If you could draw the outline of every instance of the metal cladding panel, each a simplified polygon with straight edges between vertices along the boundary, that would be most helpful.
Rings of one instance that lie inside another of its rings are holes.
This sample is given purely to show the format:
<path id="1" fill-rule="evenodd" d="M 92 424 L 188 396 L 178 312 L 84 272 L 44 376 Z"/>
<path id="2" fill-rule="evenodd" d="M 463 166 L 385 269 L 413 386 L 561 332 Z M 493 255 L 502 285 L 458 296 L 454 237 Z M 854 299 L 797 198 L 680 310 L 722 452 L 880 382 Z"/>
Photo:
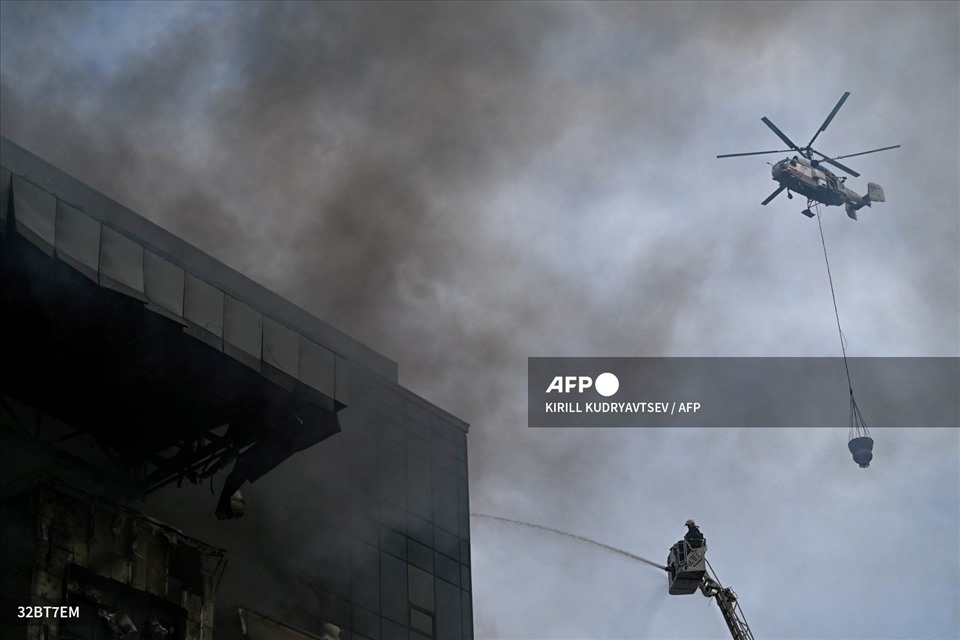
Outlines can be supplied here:
<path id="1" fill-rule="evenodd" d="M 184 270 L 179 267 L 148 250 L 144 250 L 143 263 L 144 289 L 147 302 L 147 308 L 176 320 L 181 321 L 184 311 Z"/>
<path id="2" fill-rule="evenodd" d="M 350 380 L 352 374 L 349 367 L 349 361 L 339 355 L 335 355 L 335 388 L 334 399 L 339 402 L 345 405 L 350 405 L 349 401 L 350 393 L 349 394 Z"/>
<path id="3" fill-rule="evenodd" d="M 17 176 L 12 176 L 12 185 L 17 232 L 47 253 L 52 256 L 55 243 L 56 211 L 56 197 L 22 179 Z"/>
<path id="4" fill-rule="evenodd" d="M 189 273 L 185 273 L 184 300 L 184 318 L 190 322 L 193 326 L 188 332 L 218 349 L 222 349 L 224 301 L 224 293 L 218 289 Z"/>
<path id="5" fill-rule="evenodd" d="M 101 231 L 100 272 L 100 286 L 110 288 L 140 299 L 144 299 L 144 250 L 142 246 L 108 227 L 104 226 Z"/>
<path id="6" fill-rule="evenodd" d="M 185 270 L 247 305 L 299 335 L 332 352 L 349 364 L 351 372 L 373 373 L 396 385 L 397 379 L 397 364 L 353 339 L 173 235 L 5 138 L 0 137 L 0 163 L 3 167 L 0 185 L 9 198 L 0 203 L 0 213 L 15 215 L 14 202 L 26 211 L 30 203 L 24 201 L 32 192 L 49 203 L 46 229 L 39 225 L 41 234 L 23 222 L 21 233 L 53 255 L 56 245 L 57 221 L 56 200 L 67 203 L 102 225 L 98 279 L 101 285 L 119 290 L 139 300 L 147 296 L 148 308 L 183 323 L 182 276 Z M 115 258 L 104 244 L 105 228 L 120 234 L 145 250 L 152 251 L 154 260 L 144 255 L 144 261 L 179 267 L 181 296 L 163 296 L 151 283 L 151 272 L 145 264 L 122 279 L 110 270 L 118 265 L 105 265 L 106 260 Z M 271 356 L 267 352 L 266 360 L 259 363 L 261 373 L 270 370 L 270 376 L 279 377 L 284 386 L 301 384 L 299 375 L 291 376 L 292 366 L 277 368 L 270 364 Z"/>
<path id="7" fill-rule="evenodd" d="M 262 349 L 263 315 L 255 309 L 229 295 L 224 295 L 224 326 L 223 330 L 224 352 L 255 370 L 260 371 Z"/>
<path id="8" fill-rule="evenodd" d="M 300 341 L 300 381 L 331 398 L 335 398 L 335 356 L 332 352 L 301 336 Z"/>
<path id="9" fill-rule="evenodd" d="M 0 223 L 6 223 L 10 191 L 11 177 L 11 172 L 4 168 L 0 168 Z M 0 225 L 0 232 L 5 231 L 5 225 Z"/>
<path id="10" fill-rule="evenodd" d="M 299 347 L 300 335 L 267 316 L 263 316 L 263 363 L 281 371 L 295 379 L 299 379 Z"/>
<path id="11" fill-rule="evenodd" d="M 57 202 L 55 241 L 57 257 L 76 269 L 95 282 L 98 282 L 101 227 L 100 223 L 73 207 L 61 201 Z"/>

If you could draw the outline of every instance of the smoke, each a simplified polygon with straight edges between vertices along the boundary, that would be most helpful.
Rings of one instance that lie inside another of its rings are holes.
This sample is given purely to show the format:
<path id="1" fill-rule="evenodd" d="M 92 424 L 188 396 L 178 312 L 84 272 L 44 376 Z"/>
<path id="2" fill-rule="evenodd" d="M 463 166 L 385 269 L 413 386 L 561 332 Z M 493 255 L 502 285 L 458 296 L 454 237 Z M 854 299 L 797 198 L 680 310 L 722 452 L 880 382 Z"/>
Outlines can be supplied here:
<path id="1" fill-rule="evenodd" d="M 714 154 L 767 148 L 775 140 L 758 119 L 767 113 L 791 136 L 814 131 L 844 89 L 854 94 L 824 139 L 824 151 L 850 152 L 902 142 L 902 155 L 864 156 L 855 168 L 884 185 L 889 199 L 852 224 L 842 215 L 824 218 L 840 309 L 854 355 L 956 354 L 957 216 L 957 146 L 957 7 L 946 4 L 841 5 L 813 14 L 796 4 L 288 3 L 0 3 L 0 7 L 0 128 L 3 134 L 399 362 L 401 383 L 469 422 L 471 501 L 480 512 L 508 506 L 527 517 L 563 512 L 565 529 L 594 522 L 664 540 L 667 523 L 712 516 L 735 539 L 750 539 L 760 517 L 773 536 L 809 531 L 805 522 L 784 530 L 780 504 L 801 504 L 815 523 L 831 501 L 808 501 L 810 478 L 844 477 L 851 464 L 842 433 L 536 431 L 525 429 L 525 359 L 553 355 L 836 355 L 836 333 L 817 234 L 794 209 L 758 207 L 773 185 L 763 164 L 719 164 Z M 270 513 L 248 551 L 298 577 L 281 517 Z M 943 438 L 898 446 L 940 461 L 929 472 L 957 475 L 940 457 L 958 446 Z M 281 482 L 300 487 L 312 466 L 291 460 Z M 291 530 L 310 536 L 297 505 L 286 504 Z M 903 129 L 855 115 L 860 107 L 886 115 Z M 350 488 L 332 474 L 322 487 L 332 495 Z M 805 629 L 803 615 L 773 629 Z M 207 505 L 182 519 L 206 522 Z M 229 526 L 249 535 L 252 518 Z M 955 492 L 942 512 L 956 514 Z M 495 579 L 477 589 L 504 591 Z M 863 599 L 876 603 L 895 589 Z"/>
<path id="2" fill-rule="evenodd" d="M 611 210 L 605 195 L 611 186 L 636 178 L 639 191 L 663 180 L 662 169 L 642 159 L 647 148 L 690 138 L 704 107 L 684 84 L 665 96 L 649 91 L 646 83 L 678 71 L 688 62 L 647 55 L 647 46 L 618 63 L 635 68 L 627 84 L 596 73 L 619 55 L 605 43 L 639 42 L 637 28 L 671 48 L 669 34 L 652 26 L 662 10 L 646 4 L 604 19 L 583 6 L 468 4 L 441 5 L 240 3 L 199 11 L 123 8 L 4 5 L 3 133 L 400 363 L 401 383 L 472 423 L 471 476 L 475 485 L 503 463 L 545 479 L 578 467 L 585 471 L 618 452 L 588 435 L 532 436 L 521 431 L 526 356 L 611 353 L 660 355 L 669 351 L 678 318 L 690 315 L 709 272 L 712 246 L 691 250 L 685 227 L 663 235 L 664 204 L 654 202 L 650 211 Z M 31 47 L 15 33 L 44 32 L 57 46 Z M 573 41 L 592 50 L 584 59 L 559 54 Z M 106 59 L 105 41 L 124 51 L 122 60 Z M 621 164 L 647 165 L 648 171 L 619 174 Z M 142 39 L 112 34 L 147 31 Z M 611 155 L 602 146 L 619 138 Z"/>

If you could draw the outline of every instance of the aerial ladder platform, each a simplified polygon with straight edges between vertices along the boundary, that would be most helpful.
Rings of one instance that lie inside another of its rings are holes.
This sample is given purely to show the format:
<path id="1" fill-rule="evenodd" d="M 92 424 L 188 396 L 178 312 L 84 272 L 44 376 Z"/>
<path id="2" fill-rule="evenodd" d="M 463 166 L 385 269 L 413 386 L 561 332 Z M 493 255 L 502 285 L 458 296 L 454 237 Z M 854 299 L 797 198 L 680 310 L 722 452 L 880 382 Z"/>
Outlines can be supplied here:
<path id="1" fill-rule="evenodd" d="M 688 595 L 700 590 L 704 596 L 715 600 L 734 640 L 755 640 L 741 609 L 736 594 L 730 587 L 725 587 L 720 583 L 705 557 L 707 547 L 705 539 L 695 547 L 684 538 L 671 547 L 665 569 L 668 574 L 670 595 Z"/>

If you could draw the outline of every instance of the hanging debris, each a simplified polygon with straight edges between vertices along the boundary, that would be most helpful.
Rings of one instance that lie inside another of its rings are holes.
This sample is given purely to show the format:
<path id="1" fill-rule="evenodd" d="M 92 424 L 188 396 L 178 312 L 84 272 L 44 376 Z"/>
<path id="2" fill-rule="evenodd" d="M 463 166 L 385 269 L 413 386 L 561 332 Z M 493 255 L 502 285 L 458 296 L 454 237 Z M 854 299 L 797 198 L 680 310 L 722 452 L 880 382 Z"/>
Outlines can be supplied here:
<path id="1" fill-rule="evenodd" d="M 848 447 L 856 463 L 862 468 L 867 468 L 873 458 L 873 447 L 874 441 L 870 435 L 855 399 L 846 353 L 845 339 L 841 328 L 835 292 L 825 242 L 820 215 L 820 207 L 817 203 L 816 211 L 830 287 L 841 345 L 845 370 L 848 384 L 850 403 L 850 416 L 849 420 L 850 428 L 848 436 Z"/>

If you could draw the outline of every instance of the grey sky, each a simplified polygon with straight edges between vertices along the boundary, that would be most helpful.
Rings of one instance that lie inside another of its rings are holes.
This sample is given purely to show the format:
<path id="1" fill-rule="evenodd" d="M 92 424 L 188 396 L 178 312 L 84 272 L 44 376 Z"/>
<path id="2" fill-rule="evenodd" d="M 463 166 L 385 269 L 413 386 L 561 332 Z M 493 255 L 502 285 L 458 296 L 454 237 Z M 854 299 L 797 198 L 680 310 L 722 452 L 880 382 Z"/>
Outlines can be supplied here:
<path id="1" fill-rule="evenodd" d="M 850 221 L 838 207 L 824 210 L 823 224 L 849 353 L 858 356 L 959 356 L 960 349 L 960 9 L 956 3 L 373 4 L 0 3 L 0 131 L 8 137 L 399 362 L 401 383 L 470 422 L 471 499 L 474 510 L 541 523 L 661 560 L 689 516 L 702 524 L 719 577 L 739 592 L 747 618 L 759 638 L 955 637 L 960 623 L 960 440 L 957 430 L 878 432 L 875 464 L 860 471 L 846 452 L 846 430 L 531 431 L 525 428 L 527 356 L 591 355 L 834 356 L 840 349 L 816 222 L 802 217 L 800 198 L 759 204 L 774 188 L 766 156 L 718 160 L 716 154 L 781 148 L 759 117 L 767 116 L 796 142 L 808 141 L 845 90 L 852 94 L 816 147 L 835 156 L 898 143 L 902 149 L 849 160 L 862 175 L 847 184 L 862 194 L 868 180 L 883 184 L 888 199 Z M 479 638 L 723 637 L 720 613 L 702 597 L 670 598 L 654 569 L 565 540 L 493 522 L 473 523 L 475 632 Z M 846 389 L 837 388 L 838 422 L 846 425 Z"/>

